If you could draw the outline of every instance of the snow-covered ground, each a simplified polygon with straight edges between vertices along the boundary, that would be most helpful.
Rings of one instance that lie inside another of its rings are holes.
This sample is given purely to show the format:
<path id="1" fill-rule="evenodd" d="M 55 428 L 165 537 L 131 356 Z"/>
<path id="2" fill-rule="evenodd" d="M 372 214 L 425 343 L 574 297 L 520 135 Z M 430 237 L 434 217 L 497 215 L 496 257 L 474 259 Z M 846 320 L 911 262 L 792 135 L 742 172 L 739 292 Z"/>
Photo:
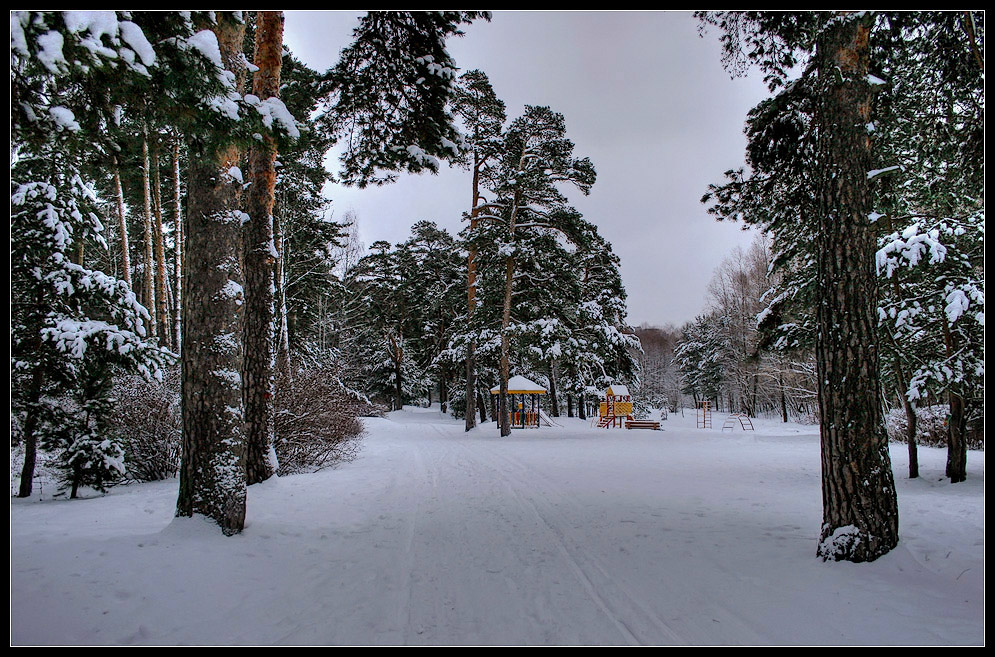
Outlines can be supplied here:
<path id="1" fill-rule="evenodd" d="M 920 449 L 922 478 L 908 481 L 906 446 L 891 447 L 900 503 L 901 542 L 897 549 L 872 564 L 824 563 L 815 557 L 821 510 L 818 432 L 812 427 L 759 420 L 755 432 L 721 432 L 721 413 L 712 430 L 696 430 L 693 414 L 671 416 L 662 432 L 591 429 L 585 421 L 561 419 L 562 427 L 518 432 L 503 440 L 491 423 L 465 435 L 461 424 L 430 411 L 413 409 L 366 421 L 369 434 L 358 460 L 318 474 L 287 477 L 250 488 L 246 531 L 228 539 L 204 519 L 173 519 L 177 482 L 117 487 L 105 496 L 79 500 L 11 500 L 11 644 L 982 644 L 984 640 L 984 452 L 969 453 L 967 482 L 951 486 L 943 477 L 945 451 Z"/>

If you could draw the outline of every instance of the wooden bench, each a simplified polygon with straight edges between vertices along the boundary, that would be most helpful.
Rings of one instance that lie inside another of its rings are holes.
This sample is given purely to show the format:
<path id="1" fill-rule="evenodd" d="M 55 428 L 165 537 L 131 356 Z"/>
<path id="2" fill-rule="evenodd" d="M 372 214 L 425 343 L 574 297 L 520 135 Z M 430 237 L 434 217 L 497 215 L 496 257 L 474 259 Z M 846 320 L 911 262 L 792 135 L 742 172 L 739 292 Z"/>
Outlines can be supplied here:
<path id="1" fill-rule="evenodd" d="M 658 421 L 646 420 L 626 420 L 625 425 L 626 429 L 645 429 L 660 430 L 660 424 Z"/>

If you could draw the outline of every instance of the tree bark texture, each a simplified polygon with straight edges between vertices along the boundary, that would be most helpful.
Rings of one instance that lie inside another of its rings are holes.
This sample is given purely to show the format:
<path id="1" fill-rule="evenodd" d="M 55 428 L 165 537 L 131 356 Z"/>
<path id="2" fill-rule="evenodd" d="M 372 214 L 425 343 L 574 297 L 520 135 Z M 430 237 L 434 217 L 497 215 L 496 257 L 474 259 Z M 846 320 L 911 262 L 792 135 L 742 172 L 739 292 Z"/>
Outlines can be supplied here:
<path id="1" fill-rule="evenodd" d="M 873 209 L 869 173 L 872 167 L 870 138 L 866 125 L 870 121 L 871 89 L 867 80 L 870 27 L 864 20 L 853 18 L 838 20 L 820 36 L 816 56 L 820 86 L 816 104 L 817 156 L 815 167 L 819 221 L 816 250 L 818 263 L 817 341 L 816 345 L 822 462 L 823 522 L 818 553 L 824 559 L 870 562 L 891 550 L 898 542 L 898 508 L 881 405 L 876 326 L 876 275 L 874 267 L 875 242 L 868 216 Z"/>
<path id="2" fill-rule="evenodd" d="M 168 295 L 163 228 L 163 217 L 161 193 L 161 185 L 159 161 L 159 150 L 158 146 L 154 149 L 153 158 L 153 202 L 154 214 L 153 235 L 154 243 L 156 303 L 157 335 L 160 344 L 169 346 L 170 330 L 168 312 Z"/>
<path id="3" fill-rule="evenodd" d="M 559 404 L 557 394 L 555 376 L 555 364 L 552 360 L 549 364 L 549 387 L 551 411 L 550 412 L 552 417 L 560 417 Z"/>
<path id="4" fill-rule="evenodd" d="M 33 489 L 33 477 L 36 466 L 38 437 L 37 432 L 39 417 L 39 404 L 41 397 L 43 378 L 42 366 L 36 365 L 31 377 L 31 382 L 27 397 L 27 406 L 24 423 L 22 427 L 22 437 L 25 447 L 24 458 L 19 485 L 18 497 L 26 498 L 31 496 Z"/>
<path id="5" fill-rule="evenodd" d="M 142 144 L 143 166 L 143 199 L 144 203 L 143 222 L 143 237 L 144 255 L 142 264 L 143 272 L 142 302 L 150 314 L 150 324 L 148 328 L 148 336 L 157 335 L 157 324 L 154 279 L 154 255 L 151 202 L 150 161 L 147 137 L 143 137 Z"/>
<path id="6" fill-rule="evenodd" d="M 465 416 L 465 431 L 469 431 L 475 427 L 474 404 L 473 399 L 476 387 L 475 374 L 475 340 L 471 339 L 468 346 L 465 373 L 466 377 L 465 386 L 466 401 Z M 472 319 L 475 308 L 476 290 L 476 247 L 471 243 L 468 254 L 467 267 L 467 287 L 468 305 L 467 324 L 471 324 Z M 477 227 L 480 209 L 479 180 L 479 162 L 474 162 L 472 181 L 472 206 L 470 218 L 470 235 L 471 239 Z"/>
<path id="7" fill-rule="evenodd" d="M 509 407 L 507 398 L 508 382 L 510 375 L 510 341 L 509 330 L 511 322 L 511 308 L 513 296 L 514 277 L 516 264 L 514 255 L 508 255 L 505 259 L 506 266 L 502 321 L 500 372 L 501 379 L 500 386 L 499 412 L 500 434 L 503 438 L 510 435 L 510 426 Z M 516 219 L 521 199 L 520 191 L 516 191 L 509 220 L 509 238 L 511 243 L 515 242 Z M 524 169 L 526 159 L 523 153 L 518 166 L 519 173 Z"/>
<path id="8" fill-rule="evenodd" d="M 119 232 L 121 241 L 121 248 L 123 280 L 131 287 L 132 283 L 128 233 L 123 192 L 118 161 L 115 155 L 113 160 L 114 180 Z"/>
<path id="9" fill-rule="evenodd" d="M 173 297 L 173 349 L 178 352 L 181 348 L 182 324 L 181 312 L 182 304 L 183 256 L 184 221 L 181 206 L 180 159 L 180 145 L 178 137 L 174 136 L 171 149 L 173 178 L 173 199 L 175 211 L 175 230 L 174 237 L 175 245 L 173 279 L 174 292 Z"/>
<path id="10" fill-rule="evenodd" d="M 241 162 L 239 148 L 231 143 L 207 143 L 191 138 L 188 186 L 187 230 L 185 245 L 187 271 L 184 279 L 182 381 L 183 448 L 177 516 L 202 514 L 215 520 L 227 536 L 240 532 L 244 525 L 246 493 L 245 446 L 240 373 L 243 355 L 243 291 L 240 183 L 226 173 Z M 241 90 L 245 64 L 240 51 L 245 27 L 226 13 L 219 13 L 215 29 L 226 68 L 236 74 L 237 88 Z"/>
<path id="11" fill-rule="evenodd" d="M 500 436 L 505 437 L 510 435 L 510 424 L 508 394 L 508 383 L 510 376 L 510 338 L 508 334 L 510 323 L 510 313 L 513 289 L 513 283 L 515 264 L 513 256 L 507 256 L 506 261 L 506 271 L 505 290 L 502 325 L 500 368 L 501 372 L 499 406 Z"/>
<path id="12" fill-rule="evenodd" d="M 966 480 L 966 464 L 967 456 L 965 403 L 958 384 L 952 381 L 948 392 L 950 412 L 947 425 L 948 433 L 947 437 L 948 449 L 945 473 L 950 479 L 952 483 L 959 483 Z M 955 336 L 945 316 L 943 316 L 943 326 L 946 354 L 948 358 L 952 357 L 958 347 Z"/>
<path id="13" fill-rule="evenodd" d="M 479 390 L 476 392 L 477 404 L 478 410 L 480 418 L 480 423 L 482 424 L 486 423 L 487 419 L 486 414 L 486 406 L 483 395 Z"/>
<path id="14" fill-rule="evenodd" d="M 266 133 L 252 148 L 249 160 L 249 193 L 246 207 L 250 219 L 244 227 L 245 279 L 245 352 L 242 372 L 247 446 L 247 481 L 249 485 L 264 481 L 275 474 L 276 468 L 274 445 L 274 413 L 272 399 L 274 392 L 274 265 L 276 257 L 272 217 L 275 195 L 277 144 L 272 134 Z M 278 97 L 282 62 L 283 13 L 279 11 L 259 11 L 256 24 L 254 63 L 257 68 L 253 80 L 253 93 L 262 101 Z"/>

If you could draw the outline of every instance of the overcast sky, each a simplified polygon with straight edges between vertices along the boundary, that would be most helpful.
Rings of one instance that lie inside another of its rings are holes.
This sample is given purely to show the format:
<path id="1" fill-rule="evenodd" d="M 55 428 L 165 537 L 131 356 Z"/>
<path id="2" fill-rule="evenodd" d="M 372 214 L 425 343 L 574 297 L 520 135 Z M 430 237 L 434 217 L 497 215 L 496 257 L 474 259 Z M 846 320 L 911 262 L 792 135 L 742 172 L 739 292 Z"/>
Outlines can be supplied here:
<path id="1" fill-rule="evenodd" d="M 710 183 L 722 181 L 724 171 L 742 165 L 745 143 L 742 129 L 748 110 L 768 94 L 760 78 L 732 79 L 721 67 L 719 43 L 714 31 L 700 39 L 695 18 L 688 12 L 494 12 L 491 22 L 479 21 L 467 27 L 465 37 L 451 39 L 447 47 L 461 70 L 480 69 L 488 75 L 498 97 L 506 103 L 510 120 L 520 115 L 526 105 L 547 105 L 565 116 L 568 136 L 576 145 L 575 156 L 592 158 L 599 177 L 589 197 L 568 193 L 574 206 L 609 240 L 620 257 L 631 325 L 681 324 L 705 309 L 707 286 L 717 265 L 737 246 L 745 248 L 754 236 L 737 225 L 715 222 L 699 201 Z M 436 175 L 409 175 L 384 188 L 359 190 L 335 186 L 327 188 L 337 219 L 350 209 L 359 217 L 360 237 L 368 245 L 376 240 L 404 241 L 414 221 L 429 219 L 455 234 L 470 203 L 469 173 L 449 167 Z M 320 71 L 333 65 L 357 23 L 357 13 L 287 11 L 285 42 L 300 59 Z"/>

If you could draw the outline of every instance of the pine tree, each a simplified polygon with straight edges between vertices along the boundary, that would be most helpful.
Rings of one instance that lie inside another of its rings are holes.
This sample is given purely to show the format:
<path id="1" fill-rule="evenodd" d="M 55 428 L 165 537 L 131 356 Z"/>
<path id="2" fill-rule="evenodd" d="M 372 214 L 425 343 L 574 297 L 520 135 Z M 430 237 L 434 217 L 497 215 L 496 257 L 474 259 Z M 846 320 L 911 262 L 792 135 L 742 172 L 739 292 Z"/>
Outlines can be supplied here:
<path id="1" fill-rule="evenodd" d="M 789 190 L 797 190 L 789 207 L 802 209 L 802 219 L 814 238 L 818 384 L 823 453 L 823 523 L 818 553 L 825 559 L 872 560 L 889 551 L 898 542 L 897 504 L 881 410 L 876 325 L 877 300 L 873 266 L 875 240 L 868 217 L 873 213 L 871 138 L 869 134 L 873 92 L 868 68 L 872 15 L 726 13 L 702 17 L 722 29 L 726 63 L 734 66 L 755 63 L 763 70 L 771 90 L 786 86 L 771 106 L 779 119 L 768 125 L 807 134 L 803 158 L 784 158 L 798 164 L 797 176 L 785 179 Z M 786 85 L 790 70 L 804 59 L 809 63 L 801 79 Z M 812 196 L 812 203 L 798 197 Z"/>
<path id="2" fill-rule="evenodd" d="M 872 117 L 865 127 L 873 140 L 874 202 L 869 218 L 888 266 L 881 266 L 879 283 L 882 366 L 909 418 L 910 475 L 916 476 L 915 403 L 927 396 L 924 387 L 949 397 L 953 417 L 950 447 L 953 480 L 967 474 L 957 466 L 966 455 L 958 430 L 974 412 L 960 400 L 980 399 L 982 365 L 963 362 L 956 354 L 983 354 L 979 317 L 983 323 L 982 266 L 971 238 L 963 239 L 948 230 L 969 236 L 983 212 L 983 157 L 979 153 L 983 130 L 983 69 L 977 56 L 983 39 L 983 18 L 971 12 L 875 12 L 869 38 L 875 95 Z M 807 165 L 815 156 L 813 75 L 804 75 L 752 111 L 747 124 L 749 173 L 729 172 L 727 185 L 712 187 L 706 199 L 717 218 L 740 218 L 760 225 L 773 237 L 774 288 L 767 294 L 768 306 L 761 316 L 762 347 L 805 351 L 815 343 L 816 240 L 811 228 L 815 214 L 816 181 Z M 947 286 L 941 274 L 928 292 L 921 277 L 937 274 L 944 264 L 927 273 L 919 251 L 937 243 L 944 250 L 960 241 L 956 249 L 972 262 L 954 277 L 966 283 Z M 945 335 L 943 312 L 949 295 L 966 302 L 972 310 L 954 316 L 968 320 Z M 816 33 L 819 16 L 810 14 L 793 15 L 794 26 Z M 911 267 L 898 266 L 907 239 Z M 760 57 L 775 59 L 779 50 L 754 48 Z M 728 23 L 753 19 L 753 15 L 738 15 Z M 909 322 L 908 316 L 921 314 L 921 321 Z"/>
<path id="3" fill-rule="evenodd" d="M 191 134 L 188 143 L 190 154 L 187 225 L 185 246 L 187 268 L 183 291 L 183 454 L 177 516 L 205 515 L 216 521 L 227 536 L 242 531 L 245 515 L 245 438 L 242 412 L 241 371 L 243 352 L 242 328 L 244 295 L 241 245 L 240 150 L 233 134 Z M 226 80 L 227 92 L 205 101 L 207 105 L 217 107 L 222 117 L 238 120 L 245 65 L 241 47 L 245 28 L 240 16 L 221 13 L 210 30 L 201 31 L 193 36 L 202 51 L 212 55 L 219 78 Z"/>
<path id="4" fill-rule="evenodd" d="M 501 391 L 499 400 L 502 437 L 510 434 L 507 403 L 507 382 L 510 377 L 510 335 L 515 274 L 519 248 L 528 249 L 528 245 L 520 243 L 522 239 L 548 229 L 557 230 L 549 221 L 553 213 L 564 206 L 566 199 L 557 187 L 557 183 L 570 183 L 586 195 L 597 177 L 590 159 L 573 158 L 573 143 L 565 137 L 565 122 L 563 116 L 545 107 L 527 106 L 524 114 L 509 126 L 493 186 L 500 212 L 500 220 L 507 232 L 499 251 L 504 259 L 505 278 L 501 330 Z"/>
<path id="5" fill-rule="evenodd" d="M 450 159 L 457 155 L 459 136 L 447 107 L 454 88 L 457 69 L 444 44 L 448 37 L 461 35 L 460 26 L 481 17 L 490 19 L 485 12 L 440 11 L 436 12 L 370 12 L 353 32 L 353 43 L 342 52 L 338 65 L 328 73 L 321 91 L 328 99 L 328 109 L 323 120 L 333 135 L 344 145 L 342 182 L 364 187 L 370 184 L 380 185 L 396 180 L 395 171 L 404 170 L 413 173 L 438 170 L 440 158 Z"/>
<path id="6" fill-rule="evenodd" d="M 245 295 L 245 349 L 242 367 L 242 386 L 245 409 L 247 483 L 251 485 L 266 480 L 279 468 L 273 457 L 274 331 L 274 266 L 276 257 L 273 228 L 273 209 L 275 198 L 277 145 L 275 136 L 267 131 L 252 147 L 249 159 L 249 187 L 246 207 L 248 218 L 244 228 L 244 251 L 246 282 Z M 283 13 L 262 11 L 258 13 L 255 28 L 254 76 L 252 90 L 259 108 L 286 113 L 287 109 L 279 100 L 280 75 L 283 56 Z"/>
<path id="7" fill-rule="evenodd" d="M 876 210 L 880 238 L 878 260 L 883 300 L 879 314 L 882 328 L 888 335 L 886 356 L 909 420 L 910 463 L 914 462 L 915 403 L 926 396 L 925 388 L 937 395 L 947 394 L 950 411 L 947 474 L 953 483 L 966 479 L 966 433 L 968 417 L 981 415 L 978 400 L 983 399 L 984 308 L 983 277 L 984 167 L 983 147 L 984 105 L 983 60 L 978 58 L 983 42 L 983 16 L 975 12 L 899 13 L 882 16 L 873 46 L 883 55 L 878 87 L 882 107 L 874 123 L 876 140 L 883 155 L 878 167 L 889 172 L 882 182 Z"/>
<path id="8" fill-rule="evenodd" d="M 106 96 L 123 97 L 141 84 L 156 56 L 140 26 L 111 12 L 91 13 L 14 12 L 11 16 L 11 286 L 12 297 L 11 322 L 12 409 L 20 424 L 26 452 L 18 495 L 30 496 L 39 437 L 54 435 L 87 415 L 85 409 L 68 412 L 58 400 L 70 396 L 96 403 L 99 391 L 86 394 L 87 376 L 93 367 L 120 366 L 153 378 L 170 361 L 171 355 L 148 341 L 148 313 L 136 300 L 127 283 L 84 266 L 79 255 L 84 242 L 106 249 L 92 181 L 88 183 L 87 164 L 99 159 L 103 132 L 114 120 L 113 108 L 106 103 Z"/>
<path id="9" fill-rule="evenodd" d="M 486 202 L 481 193 L 481 184 L 488 179 L 488 167 L 499 154 L 501 145 L 500 134 L 506 117 L 504 104 L 495 94 L 486 75 L 482 71 L 474 70 L 461 75 L 454 95 L 453 108 L 464 129 L 464 147 L 461 152 L 460 163 L 471 171 L 472 199 L 468 230 L 471 237 L 477 228 L 480 213 L 485 209 Z M 474 401 L 476 388 L 475 361 L 476 339 L 471 336 L 466 347 L 465 372 L 465 430 L 469 432 L 475 425 Z M 467 261 L 467 322 L 471 324 L 477 303 L 476 296 L 477 278 L 476 247 L 470 238 Z"/>

